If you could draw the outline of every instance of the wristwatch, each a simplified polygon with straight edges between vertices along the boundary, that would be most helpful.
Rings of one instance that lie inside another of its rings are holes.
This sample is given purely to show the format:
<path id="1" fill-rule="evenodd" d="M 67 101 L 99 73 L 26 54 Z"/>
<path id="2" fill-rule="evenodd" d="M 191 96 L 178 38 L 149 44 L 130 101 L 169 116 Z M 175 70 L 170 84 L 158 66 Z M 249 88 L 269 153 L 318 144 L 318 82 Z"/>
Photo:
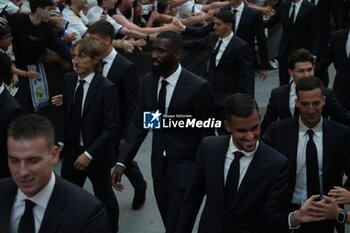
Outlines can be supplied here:
<path id="1" fill-rule="evenodd" d="M 339 223 L 344 224 L 346 222 L 347 216 L 347 212 L 344 210 L 340 211 L 337 213 L 337 215 L 336 219 Z"/>

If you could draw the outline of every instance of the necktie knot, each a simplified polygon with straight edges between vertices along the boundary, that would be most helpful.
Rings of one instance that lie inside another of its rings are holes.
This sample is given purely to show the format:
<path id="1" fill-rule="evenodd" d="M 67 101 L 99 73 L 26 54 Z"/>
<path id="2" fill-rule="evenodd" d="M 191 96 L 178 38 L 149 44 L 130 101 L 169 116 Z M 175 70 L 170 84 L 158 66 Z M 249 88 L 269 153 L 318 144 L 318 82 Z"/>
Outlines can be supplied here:
<path id="1" fill-rule="evenodd" d="M 239 11 L 237 9 L 233 9 L 232 12 L 234 15 Z"/>
<path id="2" fill-rule="evenodd" d="M 236 160 L 240 160 L 244 155 L 242 152 L 238 151 L 237 151 L 233 153 L 235 157 L 234 159 Z"/>
<path id="3" fill-rule="evenodd" d="M 164 86 L 165 87 L 169 84 L 167 80 L 163 79 L 162 82 L 162 88 Z"/>
<path id="4" fill-rule="evenodd" d="M 29 199 L 25 199 L 25 209 L 32 210 L 33 208 L 36 204 L 30 200 Z"/>
<path id="5" fill-rule="evenodd" d="M 307 129 L 307 133 L 309 137 L 309 139 L 313 139 L 314 131 L 310 129 L 308 131 Z"/>
<path id="6" fill-rule="evenodd" d="M 83 86 L 86 81 L 83 79 L 79 79 L 79 86 Z"/>

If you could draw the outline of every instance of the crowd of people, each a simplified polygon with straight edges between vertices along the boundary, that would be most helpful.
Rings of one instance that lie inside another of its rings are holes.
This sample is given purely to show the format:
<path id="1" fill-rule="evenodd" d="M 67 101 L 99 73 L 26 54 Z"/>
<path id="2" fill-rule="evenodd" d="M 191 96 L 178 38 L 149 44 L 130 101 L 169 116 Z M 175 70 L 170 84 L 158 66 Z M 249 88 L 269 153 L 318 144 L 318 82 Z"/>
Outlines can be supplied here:
<path id="1" fill-rule="evenodd" d="M 166 233 L 191 233 L 200 208 L 204 204 L 198 227 L 198 233 L 259 232 L 274 232 L 323 233 L 344 232 L 344 224 L 350 223 L 350 214 L 342 205 L 350 203 L 350 193 L 343 181 L 350 173 L 350 2 L 346 0 L 232 0 L 226 1 L 158 0 L 1 0 L 0 6 L 0 227 L 5 233 L 95 232 L 118 233 L 119 207 L 114 190 L 123 191 L 122 175 L 126 176 L 135 190 L 131 209 L 140 211 L 146 200 L 147 182 L 152 182 L 157 205 Z M 263 117 L 255 100 L 255 75 L 262 80 L 268 78 L 269 70 L 278 68 L 280 86 L 273 89 Z M 148 133 L 152 129 L 151 165 L 152 181 L 146 181 L 137 163 L 134 159 Z M 333 62 L 336 74 L 333 87 L 329 88 L 328 68 Z M 82 189 L 87 178 L 91 181 L 94 196 Z M 56 174 L 52 169 L 58 162 L 62 164 L 60 173 Z M 132 62 L 133 55 L 139 58 Z"/>

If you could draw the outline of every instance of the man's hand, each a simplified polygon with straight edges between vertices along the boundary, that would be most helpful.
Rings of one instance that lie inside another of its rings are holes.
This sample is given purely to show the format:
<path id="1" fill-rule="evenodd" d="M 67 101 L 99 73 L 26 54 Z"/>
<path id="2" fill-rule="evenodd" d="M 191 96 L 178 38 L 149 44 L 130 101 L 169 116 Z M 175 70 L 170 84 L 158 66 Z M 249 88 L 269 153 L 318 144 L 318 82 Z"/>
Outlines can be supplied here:
<path id="1" fill-rule="evenodd" d="M 121 178 L 125 169 L 124 168 L 123 166 L 117 164 L 114 169 L 112 173 L 112 184 L 115 189 L 120 192 L 124 190 L 124 186 L 121 183 Z"/>
<path id="2" fill-rule="evenodd" d="M 86 169 L 91 162 L 91 161 L 83 152 L 77 159 L 74 164 L 75 169 L 83 171 Z"/>
<path id="3" fill-rule="evenodd" d="M 318 220 L 332 220 L 336 219 L 338 212 L 342 211 L 342 210 L 337 204 L 334 199 L 334 198 L 329 197 L 324 195 L 322 200 L 318 202 L 313 203 L 312 205 L 313 205 L 312 209 L 313 213 L 312 214 L 317 217 L 318 217 Z"/>
<path id="4" fill-rule="evenodd" d="M 2 17 L 0 17 L 0 27 L 6 27 L 4 26 L 8 24 L 6 23 L 8 23 L 6 19 Z"/>
<path id="5" fill-rule="evenodd" d="M 259 71 L 260 77 L 260 79 L 263 81 L 267 78 L 268 74 L 268 70 L 261 70 Z"/>
<path id="6" fill-rule="evenodd" d="M 52 96 L 51 101 L 52 105 L 57 106 L 61 106 L 63 103 L 63 94 L 57 94 L 59 95 Z"/>
<path id="7" fill-rule="evenodd" d="M 306 200 L 300 208 L 300 209 L 295 211 L 295 216 L 297 220 L 301 223 L 304 223 L 318 221 L 320 220 L 320 218 L 317 214 L 316 209 L 315 211 L 314 205 L 320 197 L 320 195 L 313 195 L 308 199 Z"/>
<path id="8" fill-rule="evenodd" d="M 32 79 L 36 79 L 36 80 L 40 78 L 40 73 L 33 71 L 27 71 L 26 73 L 26 77 Z"/>
<path id="9" fill-rule="evenodd" d="M 335 186 L 334 189 L 331 189 L 328 194 L 328 196 L 333 197 L 335 202 L 338 204 L 349 204 L 350 202 L 350 192 L 344 188 L 337 186 Z"/>

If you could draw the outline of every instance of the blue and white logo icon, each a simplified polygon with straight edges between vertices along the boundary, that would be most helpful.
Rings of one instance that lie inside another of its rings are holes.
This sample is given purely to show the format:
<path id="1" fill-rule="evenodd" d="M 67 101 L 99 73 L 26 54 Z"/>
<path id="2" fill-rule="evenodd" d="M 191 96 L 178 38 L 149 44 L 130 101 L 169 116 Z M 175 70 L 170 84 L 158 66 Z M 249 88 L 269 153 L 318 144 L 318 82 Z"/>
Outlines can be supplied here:
<path id="1" fill-rule="evenodd" d="M 158 109 L 156 112 L 144 112 L 143 117 L 143 128 L 146 129 L 160 129 L 161 127 L 161 114 Z"/>

